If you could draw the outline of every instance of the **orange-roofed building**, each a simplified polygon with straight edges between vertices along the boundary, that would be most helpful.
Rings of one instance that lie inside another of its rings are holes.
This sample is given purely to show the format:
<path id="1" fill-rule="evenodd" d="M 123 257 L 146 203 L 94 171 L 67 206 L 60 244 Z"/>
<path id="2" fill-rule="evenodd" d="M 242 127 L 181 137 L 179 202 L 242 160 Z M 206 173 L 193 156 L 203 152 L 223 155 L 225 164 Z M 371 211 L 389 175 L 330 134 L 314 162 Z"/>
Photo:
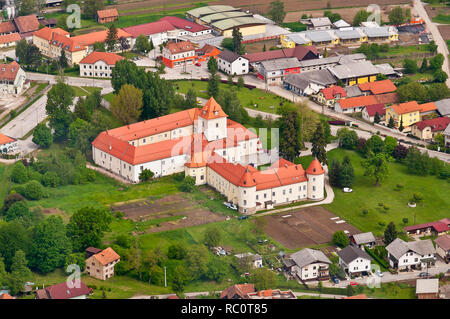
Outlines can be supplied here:
<path id="1" fill-rule="evenodd" d="M 97 22 L 102 24 L 112 22 L 118 19 L 119 18 L 119 14 L 116 8 L 114 8 L 112 9 L 98 10 L 96 16 L 97 14 Z"/>
<path id="2" fill-rule="evenodd" d="M 179 66 L 189 65 L 190 64 L 194 64 L 197 59 L 197 56 L 194 45 L 189 41 L 181 41 L 179 42 L 168 42 L 163 49 L 162 54 L 162 61 L 167 67 L 172 68 Z"/>
<path id="3" fill-rule="evenodd" d="M 104 43 L 106 41 L 108 30 L 103 30 L 101 31 L 93 32 L 85 34 L 72 37 L 73 40 L 88 48 L 88 53 L 92 52 L 95 43 L 98 42 Z M 117 39 L 124 38 L 128 44 L 130 50 L 132 42 L 131 41 L 132 35 L 125 31 L 117 27 Z M 118 40 L 117 42 L 115 50 L 121 50 L 120 45 Z"/>
<path id="4" fill-rule="evenodd" d="M 110 247 L 109 247 L 89 257 L 86 261 L 86 270 L 88 274 L 93 277 L 101 280 L 105 280 L 114 276 L 114 267 L 120 260 L 120 256 Z"/>
<path id="5" fill-rule="evenodd" d="M 437 108 L 437 107 L 435 103 L 433 102 L 429 102 L 420 105 L 421 109 L 420 110 L 420 116 L 422 120 L 424 120 L 434 116 L 435 114 L 436 116 Z"/>
<path id="6" fill-rule="evenodd" d="M 263 290 L 255 292 L 248 293 L 247 295 L 248 299 L 297 299 L 297 298 L 292 291 L 288 290 L 289 291 L 282 291 L 278 289 L 275 290 L 269 289 L 265 290 Z"/>
<path id="7" fill-rule="evenodd" d="M 392 117 L 395 127 L 399 128 L 402 123 L 404 130 L 409 131 L 411 126 L 415 123 L 420 121 L 420 111 L 422 110 L 422 106 L 415 101 L 412 101 L 403 103 L 391 105 L 386 107 L 386 123 L 390 123 L 389 122 Z"/>
<path id="8" fill-rule="evenodd" d="M 23 91 L 25 84 L 26 78 L 26 74 L 25 72 L 16 61 L 14 61 L 8 64 L 0 64 L 0 95 L 8 93 L 9 94 L 19 94 Z"/>
<path id="9" fill-rule="evenodd" d="M 363 96 L 359 96 L 341 99 L 335 103 L 335 109 L 337 112 L 346 113 L 362 112 L 365 107 L 369 105 L 380 104 L 385 104 L 385 105 L 399 102 L 398 101 L 398 97 L 397 93 L 386 93 L 384 94 L 371 95 Z"/>
<path id="10" fill-rule="evenodd" d="M 4 35 L 0 35 L 0 48 L 5 48 L 17 45 L 17 44 L 21 39 L 19 33 L 14 32 L 16 33 L 12 33 Z"/>
<path id="11" fill-rule="evenodd" d="M 342 87 L 338 86 L 332 86 L 330 87 L 321 89 L 317 95 L 317 102 L 321 104 L 330 107 L 334 106 L 335 102 L 347 96 L 347 92 Z"/>
<path id="12" fill-rule="evenodd" d="M 368 299 L 366 295 L 364 294 L 361 294 L 352 296 L 344 297 L 342 298 L 344 299 Z"/>
<path id="13" fill-rule="evenodd" d="M 6 293 L 4 293 L 0 295 L 0 299 L 6 300 L 9 299 L 9 300 L 14 299 L 12 296 Z"/>
<path id="14" fill-rule="evenodd" d="M 195 50 L 197 57 L 197 61 L 200 62 L 208 61 L 212 58 L 217 59 L 221 51 L 214 46 L 207 44 L 205 44 L 202 48 L 198 49 Z"/>
<path id="15" fill-rule="evenodd" d="M 95 51 L 90 54 L 81 60 L 79 64 L 80 66 L 80 76 L 87 77 L 91 77 L 110 78 L 114 67 L 117 62 L 125 58 L 114 53 L 106 52 L 95 52 Z"/>
<path id="16" fill-rule="evenodd" d="M 15 153 L 18 149 L 18 142 L 17 140 L 13 138 L 0 133 L 0 152 L 3 153 Z M 1 68 L 1 64 L 0 66 Z"/>
<path id="17" fill-rule="evenodd" d="M 277 205 L 306 200 L 319 200 L 324 198 L 324 170 L 318 161 L 314 160 L 305 172 L 302 166 L 283 159 L 274 162 L 268 169 L 261 171 L 256 168 L 259 158 L 264 152 L 261 142 L 256 134 L 237 122 L 230 120 L 222 107 L 211 97 L 201 109 L 195 108 L 105 131 L 99 134 L 92 143 L 94 162 L 101 167 L 132 182 L 139 182 L 139 174 L 145 169 L 151 170 L 156 178 L 182 172 L 194 178 L 197 185 L 207 184 L 214 188 L 227 198 L 227 201 L 239 206 L 239 211 L 245 214 L 251 214 L 261 209 L 270 209 Z"/>
<path id="18" fill-rule="evenodd" d="M 391 80 L 387 79 L 388 80 L 383 80 L 374 82 L 370 82 L 362 83 L 358 85 L 360 90 L 366 95 L 374 95 L 388 93 L 395 92 L 397 89 L 393 82 Z"/>

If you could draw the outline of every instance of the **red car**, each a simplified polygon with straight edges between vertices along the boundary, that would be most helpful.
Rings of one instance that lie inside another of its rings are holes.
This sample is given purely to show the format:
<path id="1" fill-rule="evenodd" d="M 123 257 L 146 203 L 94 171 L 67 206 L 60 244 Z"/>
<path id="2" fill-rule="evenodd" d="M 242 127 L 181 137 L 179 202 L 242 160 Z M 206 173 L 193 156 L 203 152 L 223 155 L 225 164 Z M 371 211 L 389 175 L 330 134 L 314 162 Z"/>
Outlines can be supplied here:
<path id="1" fill-rule="evenodd" d="M 349 285 L 355 286 L 359 284 L 360 283 L 354 282 L 353 281 L 349 283 L 351 284 Z"/>
<path id="2" fill-rule="evenodd" d="M 196 65 L 194 66 L 200 67 L 202 65 L 198 62 L 194 64 Z"/>

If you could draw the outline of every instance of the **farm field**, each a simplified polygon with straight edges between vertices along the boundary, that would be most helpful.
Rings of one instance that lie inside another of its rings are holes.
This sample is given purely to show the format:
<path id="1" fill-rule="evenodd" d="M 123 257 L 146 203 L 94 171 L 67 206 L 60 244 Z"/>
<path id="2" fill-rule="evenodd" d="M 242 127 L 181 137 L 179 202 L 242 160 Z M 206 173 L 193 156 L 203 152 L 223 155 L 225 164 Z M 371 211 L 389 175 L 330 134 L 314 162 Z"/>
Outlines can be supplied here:
<path id="1" fill-rule="evenodd" d="M 334 159 L 342 160 L 346 154 L 350 157 L 355 173 L 355 181 L 352 193 L 344 193 L 339 189 L 334 188 L 335 196 L 334 202 L 324 207 L 364 232 L 371 231 L 376 235 L 381 235 L 384 231 L 385 226 L 380 226 L 380 222 L 387 224 L 392 221 L 396 224 L 397 228 L 402 228 L 407 225 L 403 224 L 402 218 L 408 218 L 408 225 L 430 222 L 448 217 L 448 208 L 450 204 L 450 183 L 433 176 L 418 176 L 409 174 L 405 165 L 393 162 L 389 164 L 389 176 L 385 181 L 381 182 L 381 186 L 376 187 L 373 180 L 363 176 L 364 171 L 361 165 L 362 158 L 357 152 L 340 149 L 336 149 L 327 153 L 329 162 Z M 422 193 L 424 201 L 415 208 L 410 208 L 406 205 L 412 197 L 413 193 Z M 386 213 L 378 208 L 378 203 L 382 203 L 390 206 L 390 211 Z M 403 184 L 404 188 L 400 191 L 394 190 L 397 184 Z M 363 209 L 369 210 L 367 216 L 362 213 Z"/>

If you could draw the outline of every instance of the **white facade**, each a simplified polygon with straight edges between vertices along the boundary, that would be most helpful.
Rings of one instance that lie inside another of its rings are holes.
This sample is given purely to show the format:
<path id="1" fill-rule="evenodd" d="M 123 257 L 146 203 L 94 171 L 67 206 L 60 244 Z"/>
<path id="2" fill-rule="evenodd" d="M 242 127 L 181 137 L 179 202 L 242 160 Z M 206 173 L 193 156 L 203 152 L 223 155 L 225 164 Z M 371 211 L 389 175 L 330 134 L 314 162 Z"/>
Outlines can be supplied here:
<path id="1" fill-rule="evenodd" d="M 347 270 L 350 275 L 354 274 L 358 274 L 362 272 L 370 272 L 371 268 L 371 260 L 365 258 L 359 257 L 346 264 L 342 258 L 339 258 L 339 264 L 342 269 Z"/>
<path id="2" fill-rule="evenodd" d="M 26 80 L 26 75 L 25 71 L 21 68 L 19 68 L 19 69 L 14 80 L 15 81 L 12 81 L 4 79 L 0 79 L 0 93 L 3 94 L 7 93 L 10 94 L 19 94 L 23 91 L 24 87 L 24 84 Z"/>
<path id="3" fill-rule="evenodd" d="M 298 267 L 297 265 L 293 266 L 291 272 L 293 273 L 295 272 L 300 279 L 304 281 L 313 280 L 315 280 L 321 277 L 327 277 L 328 275 L 329 268 L 329 264 L 322 262 L 315 262 L 310 264 L 303 267 Z"/>
<path id="4" fill-rule="evenodd" d="M 220 70 L 227 74 L 236 75 L 240 75 L 247 74 L 249 71 L 249 61 L 246 59 L 242 57 L 237 58 L 234 62 L 229 62 L 223 59 L 219 56 L 218 59 L 218 64 L 219 70 Z"/>
<path id="5" fill-rule="evenodd" d="M 80 76 L 85 77 L 91 77 L 110 78 L 112 73 L 112 69 L 114 68 L 114 65 L 109 65 L 105 62 L 101 60 L 99 60 L 94 63 L 90 64 L 80 63 Z"/>
<path id="6" fill-rule="evenodd" d="M 388 254 L 388 259 L 391 267 L 395 268 L 395 259 L 397 262 L 397 268 L 400 269 L 411 268 L 412 266 L 417 267 L 425 268 L 427 266 L 426 263 L 420 261 L 423 259 L 430 258 L 434 258 L 436 254 L 431 254 L 421 255 L 417 253 L 412 251 L 409 251 L 404 254 L 397 260 L 396 259 L 396 258 L 389 253 Z"/>
<path id="7" fill-rule="evenodd" d="M 0 145 L 0 152 L 3 153 L 16 153 L 16 150 L 17 152 L 19 148 L 18 144 L 18 142 L 17 140 L 13 140 L 13 141 Z"/>

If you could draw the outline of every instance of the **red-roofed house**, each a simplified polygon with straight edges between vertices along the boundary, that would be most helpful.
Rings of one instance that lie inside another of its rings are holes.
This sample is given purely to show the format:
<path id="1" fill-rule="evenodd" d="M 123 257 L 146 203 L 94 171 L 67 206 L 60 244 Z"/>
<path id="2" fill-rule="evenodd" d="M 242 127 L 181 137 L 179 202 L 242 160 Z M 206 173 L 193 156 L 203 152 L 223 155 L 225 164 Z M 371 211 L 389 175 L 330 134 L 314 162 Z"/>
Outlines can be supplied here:
<path id="1" fill-rule="evenodd" d="M 371 82 L 369 82 L 358 84 L 359 87 L 362 92 L 366 95 L 374 95 L 395 92 L 397 89 L 393 82 L 388 79 L 386 80 Z"/>
<path id="2" fill-rule="evenodd" d="M 104 43 L 106 41 L 108 30 L 104 30 L 85 34 L 76 36 L 71 38 L 74 41 L 88 48 L 88 53 L 93 52 L 93 47 L 96 42 L 100 42 Z M 123 30 L 124 29 L 117 28 L 117 38 L 119 39 L 124 38 L 127 42 L 130 49 L 133 45 L 132 38 L 131 34 Z M 115 50 L 121 49 L 118 40 Z"/>
<path id="3" fill-rule="evenodd" d="M 264 290 L 263 290 L 255 292 L 247 293 L 248 299 L 297 299 L 297 298 L 292 291 L 288 290 L 289 291 L 282 291 L 278 289 L 275 290 L 270 289 Z"/>
<path id="4" fill-rule="evenodd" d="M 1 35 L 0 36 L 0 48 L 3 48 L 17 45 L 17 44 L 21 39 L 19 33 L 9 33 L 11 34 Z"/>
<path id="5" fill-rule="evenodd" d="M 0 299 L 4 300 L 13 299 L 14 299 L 12 296 L 7 293 L 4 293 L 0 295 Z"/>
<path id="6" fill-rule="evenodd" d="M 211 33 L 212 29 L 207 26 L 198 24 L 194 22 L 181 18 L 174 16 L 167 16 L 160 19 L 159 21 L 163 21 L 167 22 L 177 29 L 179 30 L 178 36 L 189 36 L 194 37 L 209 34 Z"/>
<path id="7" fill-rule="evenodd" d="M 389 104 L 398 102 L 398 97 L 397 93 L 387 93 L 385 94 L 376 95 L 360 96 L 352 97 L 339 100 L 335 104 L 335 109 L 337 112 L 350 113 L 358 112 L 362 112 L 363 108 L 368 105 L 381 104 Z"/>
<path id="8" fill-rule="evenodd" d="M 383 120 L 385 116 L 386 112 L 385 108 L 385 104 L 381 103 L 378 104 L 368 105 L 363 108 L 362 113 L 362 118 L 373 123 L 374 122 L 376 113 L 378 113 L 380 120 Z"/>
<path id="9" fill-rule="evenodd" d="M 110 78 L 113 69 L 116 63 L 124 58 L 114 53 L 104 52 L 95 52 L 95 51 L 90 54 L 81 60 L 79 64 L 80 66 L 80 76 L 93 77 L 97 77 Z"/>
<path id="10" fill-rule="evenodd" d="M 443 219 L 438 221 L 432 222 L 416 225 L 408 226 L 404 227 L 404 229 L 407 233 L 408 235 L 427 236 L 436 235 L 440 235 L 444 234 L 449 231 L 450 231 L 450 220 L 449 218 L 445 218 Z"/>
<path id="11" fill-rule="evenodd" d="M 421 109 L 420 110 L 420 116 L 422 120 L 429 119 L 427 118 L 434 116 L 432 115 L 436 115 L 437 107 L 435 103 L 433 102 L 429 102 L 420 105 Z"/>
<path id="12" fill-rule="evenodd" d="M 148 37 L 149 40 L 152 41 L 154 46 L 156 47 L 161 44 L 169 40 L 169 36 L 168 33 L 171 32 L 177 33 L 176 29 L 173 25 L 166 21 L 160 21 L 152 22 L 144 24 L 123 28 L 124 31 L 131 34 L 132 38 L 131 45 L 134 46 L 137 37 L 142 34 Z"/>
<path id="13" fill-rule="evenodd" d="M 20 66 L 17 62 L 14 61 L 9 64 L 0 64 L 0 93 L 19 94 L 22 92 L 26 79 L 26 74 L 24 70 Z"/>
<path id="14" fill-rule="evenodd" d="M 436 134 L 443 132 L 450 123 L 450 117 L 439 117 L 437 118 L 429 119 L 417 122 L 411 128 L 411 134 L 423 140 L 429 140 L 433 139 Z"/>
<path id="15" fill-rule="evenodd" d="M 321 89 L 317 95 L 316 100 L 321 104 L 330 107 L 334 106 L 335 102 L 336 102 L 342 98 L 344 98 L 347 96 L 347 92 L 342 87 L 338 86 L 332 86 L 330 87 Z"/>
<path id="16" fill-rule="evenodd" d="M 86 266 L 86 271 L 89 275 L 93 277 L 101 280 L 105 280 L 114 276 L 114 267 L 120 260 L 120 256 L 110 247 L 109 247 L 97 253 L 92 255 L 85 260 Z"/>
<path id="17" fill-rule="evenodd" d="M 255 288 L 254 284 L 236 284 L 225 289 L 221 292 L 220 299 L 248 299 L 248 294 L 251 293 L 255 292 Z"/>
<path id="18" fill-rule="evenodd" d="M 32 40 L 33 32 L 37 31 L 39 28 L 40 23 L 39 22 L 36 16 L 37 15 L 32 14 L 30 15 L 17 17 L 13 20 L 17 30 L 21 37 L 27 39 L 25 40 L 30 41 Z"/>
<path id="19" fill-rule="evenodd" d="M 202 48 L 198 49 L 195 50 L 197 57 L 197 61 L 200 62 L 208 61 L 212 58 L 218 59 L 217 58 L 221 51 L 215 47 L 211 45 L 207 44 L 205 44 Z"/>
<path id="20" fill-rule="evenodd" d="M 117 9 L 114 8 L 112 9 L 98 10 L 97 13 L 97 22 L 102 24 L 112 22 L 119 18 L 119 15 Z"/>
<path id="21" fill-rule="evenodd" d="M 240 213 L 251 214 L 260 209 L 268 209 L 277 205 L 310 199 L 319 200 L 324 197 L 324 171 L 320 163 L 315 158 L 305 171 L 302 166 L 281 159 L 266 170 L 260 171 L 253 166 L 258 160 L 258 155 L 263 152 L 260 141 L 257 135 L 240 124 L 229 119 L 221 106 L 211 97 L 202 109 L 195 108 L 132 124 L 100 133 L 92 143 L 94 162 L 101 167 L 133 182 L 139 182 L 139 173 L 145 169 L 151 170 L 156 178 L 182 172 L 194 178 L 197 185 L 208 184 L 226 197 L 228 201 L 238 205 Z"/>
<path id="22" fill-rule="evenodd" d="M 278 59 L 296 57 L 299 61 L 315 59 L 319 58 L 319 53 L 315 46 L 298 46 L 294 48 L 286 48 L 279 50 L 275 50 L 253 53 L 242 56 L 248 60 L 250 64 L 256 64 L 265 61 Z"/>
<path id="23" fill-rule="evenodd" d="M 391 105 L 386 108 L 386 123 L 390 123 L 389 122 L 392 117 L 396 128 L 399 128 L 401 123 L 405 129 L 409 129 L 411 125 L 421 120 L 420 119 L 420 110 L 423 108 L 415 101 L 412 101 L 403 103 Z"/>
<path id="24" fill-rule="evenodd" d="M 73 286 L 69 286 L 66 282 L 61 283 L 46 287 L 44 289 L 40 289 L 36 291 L 36 299 L 85 299 L 88 295 L 92 294 L 93 290 L 87 287 L 85 283 L 81 282 L 80 283 L 79 287 L 76 286 L 74 281 Z"/>
<path id="25" fill-rule="evenodd" d="M 18 150 L 18 141 L 15 139 L 0 133 L 0 153 L 13 153 Z"/>
<path id="26" fill-rule="evenodd" d="M 162 61 L 167 67 L 172 68 L 189 64 L 193 64 L 197 59 L 197 57 L 194 45 L 189 41 L 182 41 L 180 42 L 168 42 L 163 49 L 162 54 Z"/>

